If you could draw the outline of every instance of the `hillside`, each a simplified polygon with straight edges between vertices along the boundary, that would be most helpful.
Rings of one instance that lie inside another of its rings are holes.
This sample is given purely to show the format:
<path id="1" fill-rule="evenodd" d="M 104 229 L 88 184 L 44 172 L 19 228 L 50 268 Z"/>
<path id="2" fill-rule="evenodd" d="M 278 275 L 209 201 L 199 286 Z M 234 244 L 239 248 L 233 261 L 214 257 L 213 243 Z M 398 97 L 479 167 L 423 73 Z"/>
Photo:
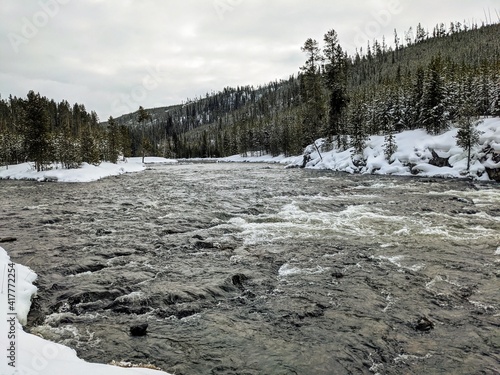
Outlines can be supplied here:
<path id="1" fill-rule="evenodd" d="M 411 30 L 405 33 L 405 44 L 395 34 L 395 48 L 376 41 L 358 51 L 355 56 L 342 55 L 345 66 L 341 77 L 348 103 L 339 115 L 333 130 L 330 110 L 333 102 L 331 91 L 327 86 L 328 63 L 318 64 L 314 73 L 320 82 L 320 94 L 313 100 L 317 106 L 312 111 L 321 114 L 319 123 L 313 126 L 307 114 L 307 74 L 304 70 L 286 80 L 257 87 L 226 88 L 222 91 L 191 100 L 181 105 L 160 108 L 148 109 L 151 120 L 140 125 L 134 112 L 116 119 L 120 125 L 125 125 L 132 130 L 132 152 L 136 154 L 141 149 L 142 125 L 146 132 L 148 152 L 168 157 L 219 157 L 248 152 L 256 154 L 299 154 L 314 138 L 327 136 L 345 149 L 351 146 L 346 139 L 362 144 L 368 135 L 384 135 L 394 131 L 422 128 L 431 133 L 441 133 L 460 117 L 465 107 L 475 116 L 500 115 L 500 24 L 479 27 L 475 25 L 467 26 L 456 22 L 448 28 L 438 24 L 431 34 L 417 27 L 415 37 L 410 38 Z"/>

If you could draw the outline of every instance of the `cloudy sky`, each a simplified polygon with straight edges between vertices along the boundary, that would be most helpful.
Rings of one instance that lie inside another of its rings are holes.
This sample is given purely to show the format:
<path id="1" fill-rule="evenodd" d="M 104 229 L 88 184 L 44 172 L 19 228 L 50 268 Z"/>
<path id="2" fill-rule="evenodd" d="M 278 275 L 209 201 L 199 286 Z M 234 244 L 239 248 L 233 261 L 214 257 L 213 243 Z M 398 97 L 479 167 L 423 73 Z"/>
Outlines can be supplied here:
<path id="1" fill-rule="evenodd" d="M 431 30 L 436 23 L 467 20 L 481 23 L 491 14 L 492 21 L 498 21 L 500 10 L 498 0 L 310 0 L 30 0 L 2 0 L 0 12 L 0 95 L 5 99 L 9 94 L 24 97 L 30 89 L 59 101 L 63 99 L 85 105 L 88 110 L 95 110 L 102 120 L 137 110 L 140 104 L 147 108 L 174 104 L 231 86 L 261 84 L 296 73 L 305 60 L 300 48 L 308 37 L 321 41 L 324 33 L 333 28 L 338 32 L 341 44 L 351 52 L 366 45 L 367 41 L 385 35 L 388 41 L 393 41 L 393 30 L 397 29 L 401 37 L 408 28 L 419 23 Z"/>

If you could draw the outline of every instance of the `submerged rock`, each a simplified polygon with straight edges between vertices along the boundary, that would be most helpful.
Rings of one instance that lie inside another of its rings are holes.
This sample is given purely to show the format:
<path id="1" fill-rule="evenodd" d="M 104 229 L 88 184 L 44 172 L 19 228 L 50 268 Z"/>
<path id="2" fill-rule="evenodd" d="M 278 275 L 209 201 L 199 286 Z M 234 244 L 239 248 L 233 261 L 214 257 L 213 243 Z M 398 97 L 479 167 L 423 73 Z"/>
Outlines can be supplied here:
<path id="1" fill-rule="evenodd" d="M 500 182 L 500 168 L 494 169 L 489 168 L 485 168 L 488 175 L 491 180 L 495 181 Z"/>
<path id="2" fill-rule="evenodd" d="M 17 238 L 13 237 L 7 237 L 3 238 L 0 238 L 0 243 L 6 243 L 13 242 L 17 241 Z"/>
<path id="3" fill-rule="evenodd" d="M 145 324 L 135 325 L 130 328 L 130 333 L 131 335 L 136 337 L 145 336 L 147 333 L 148 323 L 143 323 Z"/>
<path id="4" fill-rule="evenodd" d="M 426 317 L 421 317 L 418 321 L 415 327 L 415 328 L 417 331 L 426 332 L 431 331 L 429 330 L 434 329 L 434 323 Z"/>

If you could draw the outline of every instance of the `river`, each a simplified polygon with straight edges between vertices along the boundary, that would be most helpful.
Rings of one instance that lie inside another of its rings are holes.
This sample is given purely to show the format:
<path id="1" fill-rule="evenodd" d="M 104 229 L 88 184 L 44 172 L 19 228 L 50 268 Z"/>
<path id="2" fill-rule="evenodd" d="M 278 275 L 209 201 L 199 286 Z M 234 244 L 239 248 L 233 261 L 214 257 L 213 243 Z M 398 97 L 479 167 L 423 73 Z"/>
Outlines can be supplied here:
<path id="1" fill-rule="evenodd" d="M 37 273 L 39 292 L 31 309 L 27 330 L 76 349 L 80 358 L 95 362 L 126 361 L 152 364 L 177 375 L 222 374 L 500 374 L 500 186 L 466 181 L 378 176 L 365 176 L 298 170 L 260 164 L 183 164 L 152 167 L 143 173 L 124 175 L 86 184 L 70 184 L 0 181 L 0 237 L 13 236 L 19 239 L 5 247 L 14 261 L 27 265 Z M 147 336 L 131 337 L 130 326 L 149 323 Z"/>

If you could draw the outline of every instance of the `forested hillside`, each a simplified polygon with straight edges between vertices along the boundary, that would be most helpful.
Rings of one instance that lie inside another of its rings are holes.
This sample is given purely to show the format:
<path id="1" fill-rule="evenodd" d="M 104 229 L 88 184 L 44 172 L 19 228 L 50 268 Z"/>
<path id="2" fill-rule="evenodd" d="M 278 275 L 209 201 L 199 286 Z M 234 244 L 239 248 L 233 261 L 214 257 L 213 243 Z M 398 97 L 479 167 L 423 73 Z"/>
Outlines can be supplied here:
<path id="1" fill-rule="evenodd" d="M 322 44 L 310 39 L 304 44 L 305 63 L 298 73 L 285 80 L 258 87 L 226 88 L 218 93 L 187 101 L 184 105 L 146 110 L 151 116 L 148 121 L 138 124 L 136 112 L 119 118 L 119 123 L 130 128 L 132 133 L 132 149 L 136 154 L 141 147 L 142 126 L 145 130 L 148 152 L 172 157 L 216 157 L 242 153 L 300 154 L 305 146 L 318 137 L 328 137 L 336 147 L 361 149 L 368 135 L 388 135 L 397 130 L 423 128 L 434 134 L 442 132 L 461 117 L 500 115 L 500 24 L 479 26 L 455 23 L 448 26 L 438 25 L 429 33 L 419 25 L 414 30 L 410 28 L 401 38 L 395 31 L 390 48 L 385 41 L 373 41 L 350 57 L 344 52 L 334 30 L 328 31 Z"/>
<path id="2" fill-rule="evenodd" d="M 12 97 L 0 100 L 0 163 L 5 164 L 34 161 L 38 170 L 56 161 L 66 167 L 76 166 L 83 162 L 97 163 L 101 160 L 117 161 L 118 155 L 154 155 L 174 158 L 219 157 L 237 154 L 301 154 L 306 146 L 319 137 L 327 138 L 326 147 L 362 150 L 369 135 L 386 135 L 390 144 L 390 135 L 396 131 L 422 128 L 433 134 L 443 132 L 453 123 L 472 123 L 464 120 L 482 116 L 500 116 L 500 24 L 478 26 L 455 23 L 447 26 L 438 24 L 430 33 L 419 26 L 409 30 L 401 37 L 395 32 L 390 47 L 386 41 L 373 41 L 350 56 L 344 51 L 335 30 L 328 31 L 322 41 L 307 39 L 303 47 L 304 65 L 286 80 L 272 82 L 262 86 L 229 88 L 173 106 L 136 111 L 101 124 L 94 111 L 88 112 L 83 105 L 55 102 L 30 91 L 26 99 Z M 466 128 L 461 134 L 470 138 L 474 135 Z"/>

